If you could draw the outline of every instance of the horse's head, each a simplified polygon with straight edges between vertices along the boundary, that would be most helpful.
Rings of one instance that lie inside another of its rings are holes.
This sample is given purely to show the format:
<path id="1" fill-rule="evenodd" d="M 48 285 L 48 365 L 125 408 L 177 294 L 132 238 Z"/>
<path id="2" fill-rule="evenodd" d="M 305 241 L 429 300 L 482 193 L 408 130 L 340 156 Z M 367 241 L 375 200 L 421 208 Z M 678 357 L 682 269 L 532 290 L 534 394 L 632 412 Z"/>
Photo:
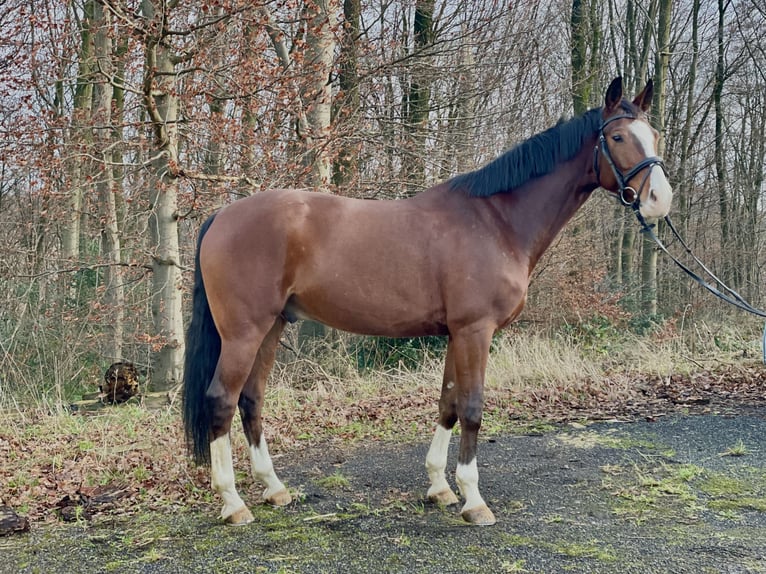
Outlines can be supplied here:
<path id="1" fill-rule="evenodd" d="M 606 93 L 599 136 L 599 141 L 594 151 L 594 163 L 599 185 L 618 196 L 623 203 L 636 209 L 645 217 L 663 217 L 669 213 L 673 194 L 672 188 L 667 178 L 662 160 L 657 155 L 657 143 L 660 135 L 649 123 L 646 114 L 651 105 L 653 87 L 651 79 L 631 103 L 623 98 L 622 79 L 618 77 L 612 81 Z"/>

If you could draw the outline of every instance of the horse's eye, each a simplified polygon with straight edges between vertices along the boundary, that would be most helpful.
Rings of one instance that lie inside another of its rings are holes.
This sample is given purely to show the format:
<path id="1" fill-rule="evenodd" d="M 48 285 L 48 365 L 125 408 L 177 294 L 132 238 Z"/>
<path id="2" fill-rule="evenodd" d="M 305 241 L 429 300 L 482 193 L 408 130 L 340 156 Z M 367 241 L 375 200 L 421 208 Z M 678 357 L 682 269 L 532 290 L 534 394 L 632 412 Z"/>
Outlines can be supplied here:
<path id="1" fill-rule="evenodd" d="M 623 140 L 622 136 L 620 134 L 616 134 L 612 136 L 613 141 L 618 142 L 622 142 Z"/>

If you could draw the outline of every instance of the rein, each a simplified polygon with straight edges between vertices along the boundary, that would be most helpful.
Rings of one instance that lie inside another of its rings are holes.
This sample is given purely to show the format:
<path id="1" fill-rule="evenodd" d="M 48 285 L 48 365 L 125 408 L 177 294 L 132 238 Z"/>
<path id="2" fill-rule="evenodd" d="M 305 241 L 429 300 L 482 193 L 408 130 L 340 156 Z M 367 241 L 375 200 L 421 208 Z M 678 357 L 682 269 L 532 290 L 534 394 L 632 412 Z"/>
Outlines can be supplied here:
<path id="1" fill-rule="evenodd" d="M 715 296 L 739 309 L 762 318 L 766 318 L 766 312 L 753 306 L 738 293 L 727 285 L 699 260 L 680 235 L 668 216 L 664 216 L 664 220 L 674 236 L 681 244 L 692 259 L 721 289 L 706 281 L 700 274 L 696 273 L 672 254 L 654 232 L 654 224 L 648 224 L 638 209 L 634 206 L 633 211 L 639 223 L 641 233 L 645 234 L 681 269 L 696 282 Z M 766 326 L 762 338 L 762 351 L 763 361 L 766 365 Z"/>
<path id="2" fill-rule="evenodd" d="M 654 224 L 648 224 L 640 211 L 640 191 L 644 186 L 653 166 L 658 166 L 667 173 L 663 160 L 656 156 L 647 157 L 638 163 L 625 173 L 618 168 L 611 155 L 603 129 L 611 122 L 621 119 L 637 119 L 632 114 L 621 114 L 607 119 L 600 127 L 598 143 L 594 148 L 594 169 L 598 181 L 600 181 L 599 151 L 606 159 L 618 184 L 617 197 L 624 206 L 631 208 L 641 227 L 641 233 L 645 234 L 657 244 L 661 251 L 668 255 L 674 263 L 696 282 L 715 296 L 737 308 L 762 318 L 766 318 L 766 311 L 755 308 L 733 289 L 729 287 L 698 259 L 680 235 L 668 216 L 664 217 L 665 222 L 675 237 L 694 261 L 718 287 L 708 282 L 673 255 L 669 251 L 654 232 Z M 627 183 L 644 168 L 648 168 L 637 191 Z M 762 339 L 763 361 L 766 365 L 766 328 L 765 326 Z"/>
<path id="3" fill-rule="evenodd" d="M 755 308 L 733 289 L 729 287 L 698 259 L 684 241 L 668 216 L 664 216 L 664 220 L 675 237 L 679 241 L 686 251 L 711 279 L 721 287 L 721 290 L 709 283 L 674 256 L 670 252 L 654 232 L 654 225 L 649 225 L 639 211 L 634 211 L 641 228 L 640 232 L 645 234 L 657 244 L 660 249 L 670 257 L 677 266 L 703 287 L 724 301 L 740 309 L 760 317 L 766 318 L 766 311 Z"/>

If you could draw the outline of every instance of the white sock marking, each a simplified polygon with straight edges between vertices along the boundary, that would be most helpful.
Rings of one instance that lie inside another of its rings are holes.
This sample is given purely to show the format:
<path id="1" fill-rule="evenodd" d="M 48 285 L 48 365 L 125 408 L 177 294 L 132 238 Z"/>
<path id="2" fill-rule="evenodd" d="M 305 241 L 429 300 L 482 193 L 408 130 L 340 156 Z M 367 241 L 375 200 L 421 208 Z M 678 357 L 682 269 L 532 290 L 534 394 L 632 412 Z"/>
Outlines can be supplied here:
<path id="1" fill-rule="evenodd" d="M 451 431 L 438 424 L 430 447 L 426 457 L 426 466 L 431 484 L 427 494 L 429 497 L 450 489 L 449 483 L 446 481 L 445 472 L 447 462 L 449 445 L 452 433 Z"/>
<path id="2" fill-rule="evenodd" d="M 487 506 L 479 492 L 478 485 L 479 478 L 476 457 L 468 464 L 458 464 L 456 472 L 456 481 L 465 501 L 462 512 L 482 506 Z"/>
<path id="3" fill-rule="evenodd" d="M 230 438 L 228 434 L 210 442 L 211 462 L 211 486 L 223 499 L 224 505 L 221 511 L 220 518 L 225 519 L 245 506 L 235 487 L 235 478 L 233 468 Z"/>
<path id="4" fill-rule="evenodd" d="M 251 466 L 253 475 L 255 479 L 263 483 L 267 487 L 262 496 L 266 499 L 279 492 L 285 490 L 285 486 L 278 478 L 274 470 L 272 460 L 269 454 L 268 447 L 265 438 L 262 435 L 258 446 L 250 445 Z"/>

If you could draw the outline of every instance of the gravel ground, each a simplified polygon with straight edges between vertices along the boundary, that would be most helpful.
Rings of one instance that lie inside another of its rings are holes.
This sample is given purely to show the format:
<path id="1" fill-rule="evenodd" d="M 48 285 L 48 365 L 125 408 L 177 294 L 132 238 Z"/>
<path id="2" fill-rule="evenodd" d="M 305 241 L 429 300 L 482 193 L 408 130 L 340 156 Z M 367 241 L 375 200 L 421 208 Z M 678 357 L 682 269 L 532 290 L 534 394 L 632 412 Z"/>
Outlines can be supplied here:
<path id="1" fill-rule="evenodd" d="M 299 500 L 283 510 L 252 504 L 256 522 L 239 528 L 221 526 L 214 520 L 218 501 L 199 508 L 140 514 L 129 519 L 105 516 L 85 525 L 37 526 L 28 534 L 0 539 L 0 573 L 77 572 L 213 573 L 242 572 L 414 573 L 513 572 L 558 573 L 766 573 L 766 414 L 753 409 L 732 415 L 666 416 L 652 422 L 614 423 L 566 426 L 535 435 L 501 434 L 480 444 L 481 490 L 499 521 L 494 527 L 472 528 L 461 523 L 457 507 L 442 509 L 425 502 L 426 478 L 424 463 L 427 444 L 407 445 L 379 442 L 350 447 L 329 442 L 296 456 L 277 458 L 275 465 Z M 454 438 L 449 468 L 454 469 L 456 445 Z M 255 502 L 256 492 L 245 492 L 246 499 Z"/>

